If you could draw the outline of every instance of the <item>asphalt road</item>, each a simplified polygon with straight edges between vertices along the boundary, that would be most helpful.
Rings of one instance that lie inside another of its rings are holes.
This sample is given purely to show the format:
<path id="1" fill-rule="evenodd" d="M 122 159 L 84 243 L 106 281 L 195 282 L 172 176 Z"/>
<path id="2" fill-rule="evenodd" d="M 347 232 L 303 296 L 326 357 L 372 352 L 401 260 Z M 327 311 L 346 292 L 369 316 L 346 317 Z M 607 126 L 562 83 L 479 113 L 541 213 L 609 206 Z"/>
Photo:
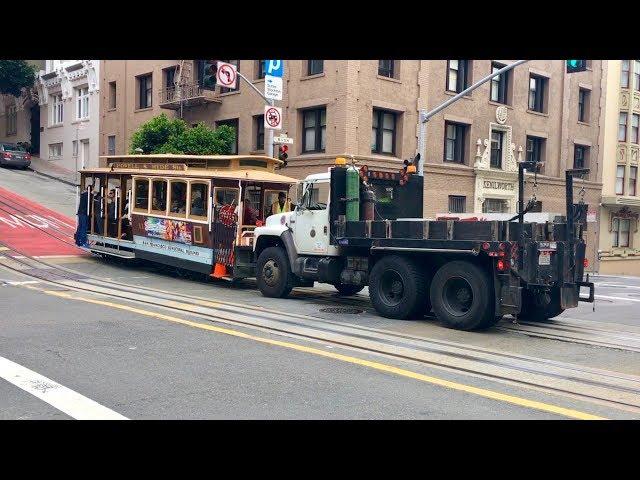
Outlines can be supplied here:
<path id="1" fill-rule="evenodd" d="M 211 418 L 364 419 L 562 419 L 593 415 L 606 418 L 639 418 L 638 412 L 495 379 L 439 366 L 371 353 L 367 351 L 234 324 L 125 300 L 78 292 L 38 282 L 0 267 L 0 419 L 78 419 L 86 410 L 135 419 Z M 365 291 L 351 298 L 338 298 L 329 286 L 295 290 L 290 299 L 267 299 L 261 296 L 251 280 L 233 288 L 229 283 L 178 277 L 175 273 L 148 263 L 135 266 L 90 258 L 55 260 L 70 269 L 109 280 L 238 304 L 238 312 L 248 305 L 302 315 L 310 321 L 329 322 L 432 342 L 447 342 L 471 349 L 483 349 L 584 368 L 596 368 L 614 376 L 640 376 L 640 319 L 635 313 L 640 296 L 640 278 L 598 277 L 596 312 L 588 304 L 564 313 L 556 323 L 532 329 L 506 319 L 488 332 L 462 332 L 446 329 L 429 317 L 416 321 L 393 321 L 374 314 Z M 54 208 L 73 209 L 73 188 L 26 172 L 0 170 L 0 185 Z M 356 313 L 334 314 L 322 309 L 338 306 L 352 308 Z"/>

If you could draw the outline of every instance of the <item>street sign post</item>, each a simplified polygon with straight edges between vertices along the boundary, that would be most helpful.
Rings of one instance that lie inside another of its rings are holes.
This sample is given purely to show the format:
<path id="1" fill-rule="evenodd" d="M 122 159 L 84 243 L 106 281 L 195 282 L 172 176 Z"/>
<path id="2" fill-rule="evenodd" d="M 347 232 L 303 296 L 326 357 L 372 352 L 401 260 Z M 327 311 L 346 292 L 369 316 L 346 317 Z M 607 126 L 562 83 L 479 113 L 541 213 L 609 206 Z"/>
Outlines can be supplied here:
<path id="1" fill-rule="evenodd" d="M 282 110 L 281 108 L 269 105 L 265 105 L 264 114 L 264 124 L 265 128 L 273 130 L 280 130 L 282 127 Z"/>
<path id="2" fill-rule="evenodd" d="M 218 62 L 216 75 L 217 83 L 223 87 L 232 89 L 236 88 L 237 82 L 237 68 L 235 65 L 223 62 Z"/>

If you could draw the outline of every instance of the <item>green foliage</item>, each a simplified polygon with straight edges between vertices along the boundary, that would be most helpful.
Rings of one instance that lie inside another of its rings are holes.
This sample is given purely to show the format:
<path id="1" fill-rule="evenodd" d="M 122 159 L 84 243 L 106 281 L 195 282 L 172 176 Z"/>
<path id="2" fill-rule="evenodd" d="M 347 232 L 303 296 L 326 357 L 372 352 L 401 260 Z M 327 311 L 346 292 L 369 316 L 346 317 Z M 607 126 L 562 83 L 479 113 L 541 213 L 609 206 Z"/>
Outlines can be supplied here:
<path id="1" fill-rule="evenodd" d="M 8 94 L 16 97 L 20 96 L 22 88 L 28 88 L 33 86 L 36 79 L 36 67 L 23 60 L 0 60 L 0 94 Z"/>
<path id="2" fill-rule="evenodd" d="M 235 142 L 236 134 L 234 129 L 225 125 L 221 126 L 214 130 L 202 122 L 194 127 L 189 127 L 182 119 L 170 119 L 163 113 L 144 124 L 132 135 L 131 153 L 135 153 L 135 148 L 141 148 L 145 154 L 156 153 L 190 154 L 195 155 L 207 155 L 230 154 L 232 146 Z"/>

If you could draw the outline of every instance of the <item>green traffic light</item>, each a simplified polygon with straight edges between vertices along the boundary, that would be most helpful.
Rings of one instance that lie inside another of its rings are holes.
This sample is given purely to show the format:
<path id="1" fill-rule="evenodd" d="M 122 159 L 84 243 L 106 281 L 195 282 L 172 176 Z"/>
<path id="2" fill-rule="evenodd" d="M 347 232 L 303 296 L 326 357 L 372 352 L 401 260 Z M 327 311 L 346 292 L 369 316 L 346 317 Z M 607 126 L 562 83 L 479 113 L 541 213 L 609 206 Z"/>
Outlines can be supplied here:
<path id="1" fill-rule="evenodd" d="M 579 64 L 579 60 L 568 60 L 568 65 L 571 67 L 577 67 Z"/>

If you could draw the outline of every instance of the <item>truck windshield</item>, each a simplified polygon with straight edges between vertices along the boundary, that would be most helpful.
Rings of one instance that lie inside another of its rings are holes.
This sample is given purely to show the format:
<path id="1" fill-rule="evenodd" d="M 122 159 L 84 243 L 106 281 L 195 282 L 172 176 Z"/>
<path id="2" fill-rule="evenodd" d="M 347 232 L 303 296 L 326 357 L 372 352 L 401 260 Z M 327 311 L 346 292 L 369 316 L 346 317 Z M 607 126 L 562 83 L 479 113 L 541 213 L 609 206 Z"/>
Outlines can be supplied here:
<path id="1" fill-rule="evenodd" d="M 329 190 L 329 182 L 314 182 L 307 185 L 308 186 L 301 203 L 305 208 L 312 210 L 322 210 L 327 208 L 327 201 Z"/>

